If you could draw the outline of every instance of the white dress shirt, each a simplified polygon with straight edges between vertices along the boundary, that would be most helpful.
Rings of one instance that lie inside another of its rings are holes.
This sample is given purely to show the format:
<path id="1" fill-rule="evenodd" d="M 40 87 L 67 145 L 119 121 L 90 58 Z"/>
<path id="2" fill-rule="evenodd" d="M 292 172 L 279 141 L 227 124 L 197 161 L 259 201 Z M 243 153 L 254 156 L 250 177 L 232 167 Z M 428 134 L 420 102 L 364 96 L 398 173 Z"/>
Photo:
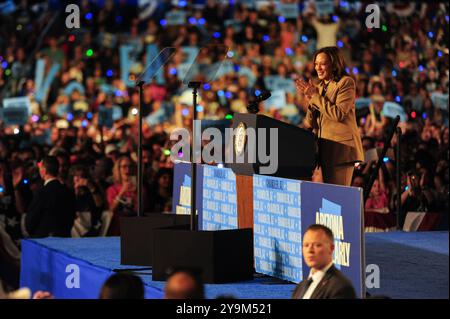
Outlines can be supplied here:
<path id="1" fill-rule="evenodd" d="M 310 272 L 308 279 L 312 278 L 313 281 L 303 296 L 302 299 L 310 299 L 313 293 L 317 287 L 321 280 L 322 280 L 326 273 L 333 264 L 333 262 L 331 262 L 331 263 L 321 270 L 316 270 L 313 275 L 312 270 Z"/>

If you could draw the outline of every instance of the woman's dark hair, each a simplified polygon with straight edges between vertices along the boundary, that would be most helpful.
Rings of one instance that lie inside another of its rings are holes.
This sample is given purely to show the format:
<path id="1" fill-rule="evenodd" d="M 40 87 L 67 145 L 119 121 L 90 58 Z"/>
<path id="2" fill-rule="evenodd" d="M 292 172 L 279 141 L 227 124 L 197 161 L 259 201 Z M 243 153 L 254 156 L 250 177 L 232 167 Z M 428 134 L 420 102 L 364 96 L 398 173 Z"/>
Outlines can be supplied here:
<path id="1" fill-rule="evenodd" d="M 330 46 L 328 47 L 324 47 L 316 51 L 314 55 L 313 60 L 314 66 L 317 57 L 320 53 L 324 53 L 327 54 L 330 59 L 332 67 L 332 79 L 337 82 L 344 76 L 348 75 L 344 58 L 342 54 L 336 46 Z"/>
<path id="2" fill-rule="evenodd" d="M 134 275 L 125 273 L 118 273 L 109 277 L 102 286 L 99 298 L 102 299 L 144 299 L 144 288 L 142 280 L 138 277 Z"/>
<path id="3" fill-rule="evenodd" d="M 156 174 L 156 176 L 155 180 L 158 181 L 160 177 L 161 177 L 166 174 L 172 179 L 173 177 L 173 169 L 165 168 L 160 168 Z"/>

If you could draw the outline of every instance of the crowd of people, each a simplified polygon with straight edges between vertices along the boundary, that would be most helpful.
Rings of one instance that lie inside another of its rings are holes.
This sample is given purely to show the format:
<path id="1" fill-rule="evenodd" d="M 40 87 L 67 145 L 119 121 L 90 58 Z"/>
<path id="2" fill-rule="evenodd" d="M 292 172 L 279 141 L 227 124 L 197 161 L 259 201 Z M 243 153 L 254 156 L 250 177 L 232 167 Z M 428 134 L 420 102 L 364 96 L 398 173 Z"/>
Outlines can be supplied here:
<path id="1" fill-rule="evenodd" d="M 25 217 L 31 209 L 36 209 L 36 197 L 41 196 L 46 181 L 42 171 L 53 171 L 49 180 L 57 179 L 70 199 L 64 202 L 68 211 L 73 212 L 73 224 L 66 236 L 120 235 L 118 217 L 135 215 L 137 203 L 136 177 L 139 93 L 133 82 L 151 60 L 152 48 L 176 47 L 177 51 L 164 67 L 162 74 L 143 88 L 143 114 L 144 212 L 172 212 L 173 163 L 170 159 L 170 134 L 175 128 L 192 126 L 192 93 L 184 83 L 189 57 L 204 45 L 224 45 L 229 49 L 221 68 L 210 82 L 199 88 L 198 119 L 211 120 L 230 119 L 235 112 L 247 112 L 246 107 L 260 91 L 272 88 L 267 78 L 273 76 L 293 82 L 299 77 L 314 79 L 312 55 L 317 48 L 336 45 L 343 51 L 350 74 L 357 84 L 357 119 L 366 155 L 383 147 L 393 119 L 384 109 L 386 101 L 400 104 L 403 114 L 399 125 L 402 129 L 401 164 L 395 157 L 396 138 L 394 138 L 366 203 L 366 230 L 387 230 L 396 228 L 395 213 L 397 209 L 395 176 L 396 166 L 400 165 L 402 178 L 401 193 L 402 222 L 410 211 L 437 213 L 448 227 L 448 85 L 449 77 L 448 56 L 448 3 L 380 3 L 382 14 L 379 28 L 366 28 L 365 3 L 337 1 L 331 14 L 322 14 L 311 1 L 298 1 L 298 18 L 283 17 L 273 4 L 263 2 L 248 6 L 239 2 L 199 1 L 197 6 L 181 0 L 178 5 L 166 0 L 144 10 L 131 3 L 106 0 L 102 6 L 86 1 L 80 1 L 80 29 L 67 29 L 63 2 L 20 1 L 12 13 L 0 13 L 0 95 L 2 99 L 21 96 L 30 97 L 30 117 L 25 125 L 7 125 L 2 118 L 0 133 L 0 226 L 3 243 L 8 235 L 19 248 L 23 237 L 32 235 L 40 221 Z M 260 113 L 304 128 L 305 97 L 286 87 L 282 99 L 282 107 L 272 99 L 260 104 Z M 352 184 L 364 188 L 374 169 L 376 156 L 357 166 Z M 177 23 L 174 13 L 186 12 L 183 23 Z M 57 70 L 51 83 L 45 81 L 57 63 Z M 124 59 L 120 52 L 128 48 L 130 53 Z M 52 234 L 46 230 L 38 236 Z M 289 4 L 297 1 L 280 1 Z"/>

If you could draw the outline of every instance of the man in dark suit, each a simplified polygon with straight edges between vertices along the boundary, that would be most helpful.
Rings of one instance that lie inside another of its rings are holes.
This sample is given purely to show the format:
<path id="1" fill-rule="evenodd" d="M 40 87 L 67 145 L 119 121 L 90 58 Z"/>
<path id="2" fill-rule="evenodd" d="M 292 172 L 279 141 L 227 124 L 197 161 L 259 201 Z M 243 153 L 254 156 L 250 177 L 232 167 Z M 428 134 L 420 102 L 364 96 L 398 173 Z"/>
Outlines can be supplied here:
<path id="1" fill-rule="evenodd" d="M 29 208 L 25 218 L 25 222 L 26 230 L 30 236 L 35 238 L 52 236 L 59 237 L 70 237 L 75 215 L 75 198 L 73 193 L 57 179 L 59 168 L 59 164 L 57 158 L 52 156 L 47 156 L 38 164 L 40 176 L 44 181 L 44 187 L 35 194 Z"/>
<path id="2" fill-rule="evenodd" d="M 303 242 L 303 256 L 308 267 L 311 268 L 308 279 L 301 282 L 296 287 L 292 296 L 293 299 L 356 299 L 355 291 L 350 281 L 337 269 L 333 265 L 332 259 L 334 248 L 334 240 L 332 232 L 328 227 L 321 225 L 315 224 L 308 227 L 304 235 Z"/>

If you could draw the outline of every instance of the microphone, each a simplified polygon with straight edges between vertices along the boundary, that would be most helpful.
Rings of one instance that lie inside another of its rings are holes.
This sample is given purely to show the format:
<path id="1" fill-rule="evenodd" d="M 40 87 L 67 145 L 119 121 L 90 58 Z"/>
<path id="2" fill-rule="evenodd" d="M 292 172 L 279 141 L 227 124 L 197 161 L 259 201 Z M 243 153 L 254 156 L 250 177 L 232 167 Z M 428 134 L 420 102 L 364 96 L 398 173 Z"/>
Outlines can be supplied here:
<path id="1" fill-rule="evenodd" d="M 260 95 L 256 97 L 255 102 L 258 102 L 259 103 L 266 100 L 271 97 L 271 92 L 269 91 L 262 91 Z"/>
<path id="2" fill-rule="evenodd" d="M 258 104 L 266 100 L 271 97 L 271 95 L 270 91 L 262 91 L 260 95 L 259 95 L 251 102 L 249 104 L 247 108 L 248 112 L 251 113 L 255 114 L 258 113 L 259 109 L 258 108 Z"/>

